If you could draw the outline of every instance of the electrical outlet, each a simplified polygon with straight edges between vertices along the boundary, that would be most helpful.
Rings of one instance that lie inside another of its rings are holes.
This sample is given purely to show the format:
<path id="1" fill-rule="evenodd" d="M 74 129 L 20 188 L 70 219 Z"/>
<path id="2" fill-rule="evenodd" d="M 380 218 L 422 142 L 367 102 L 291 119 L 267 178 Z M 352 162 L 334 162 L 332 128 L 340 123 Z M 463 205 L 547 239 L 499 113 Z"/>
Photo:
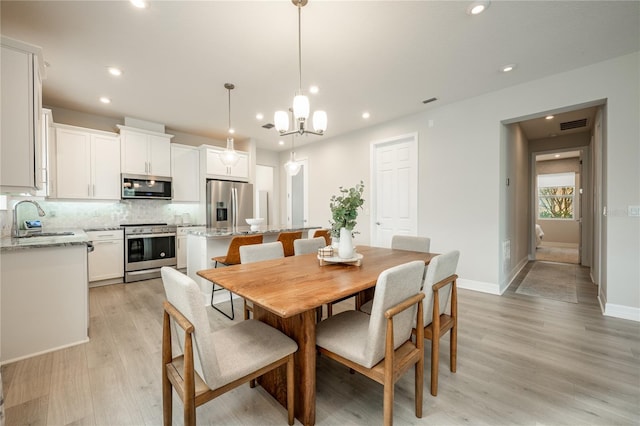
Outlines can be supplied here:
<path id="1" fill-rule="evenodd" d="M 628 216 L 635 217 L 640 217 L 640 206 L 628 206 Z"/>

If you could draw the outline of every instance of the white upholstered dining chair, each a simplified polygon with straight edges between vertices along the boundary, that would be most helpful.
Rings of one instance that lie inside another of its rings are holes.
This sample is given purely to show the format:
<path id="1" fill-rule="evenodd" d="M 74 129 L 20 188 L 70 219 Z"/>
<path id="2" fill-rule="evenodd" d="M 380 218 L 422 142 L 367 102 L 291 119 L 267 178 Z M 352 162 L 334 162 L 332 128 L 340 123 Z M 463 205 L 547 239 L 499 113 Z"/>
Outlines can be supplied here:
<path id="1" fill-rule="evenodd" d="M 430 238 L 404 235 L 392 235 L 391 249 L 395 249 L 429 253 L 430 247 Z M 359 309 L 363 312 L 370 313 L 372 306 L 372 299 L 362 304 Z"/>
<path id="2" fill-rule="evenodd" d="M 241 246 L 239 250 L 240 254 L 240 260 L 242 264 L 257 262 L 285 257 L 282 241 L 281 241 L 252 245 Z M 245 320 L 249 318 L 252 311 L 252 306 L 244 299 L 244 316 Z"/>
<path id="3" fill-rule="evenodd" d="M 392 424 L 393 415 L 394 383 L 414 364 L 415 386 L 415 413 L 418 418 L 422 418 L 423 361 L 424 360 L 422 327 L 417 328 L 418 334 L 415 344 L 411 339 L 412 329 L 416 323 L 421 325 L 423 320 L 422 301 L 424 294 L 420 291 L 424 267 L 423 261 L 414 261 L 382 271 L 377 281 L 372 311 L 370 315 L 354 310 L 342 312 L 319 323 L 316 332 L 316 343 L 320 353 L 384 385 L 384 425 Z"/>
<path id="4" fill-rule="evenodd" d="M 437 397 L 438 379 L 439 349 L 439 339 L 448 332 L 450 333 L 450 371 L 456 373 L 457 349 L 457 293 L 456 282 L 458 277 L 456 273 L 460 252 L 456 250 L 433 257 L 427 267 L 423 290 L 425 297 L 424 301 L 423 334 L 425 339 L 431 340 L 431 394 Z"/>
<path id="5" fill-rule="evenodd" d="M 294 254 L 299 255 L 313 253 L 317 253 L 318 249 L 322 248 L 326 246 L 326 242 L 324 237 L 314 237 L 316 238 L 302 239 L 298 239 L 294 240 L 293 244 L 294 248 Z"/>
<path id="6" fill-rule="evenodd" d="M 391 249 L 396 249 L 421 252 L 429 253 L 430 248 L 430 238 L 426 237 L 411 236 L 405 235 L 392 235 Z"/>
<path id="7" fill-rule="evenodd" d="M 281 332 L 259 321 L 253 320 L 243 321 L 233 326 L 217 330 L 211 329 L 199 287 L 191 278 L 170 267 L 162 267 L 161 274 L 167 299 L 164 303 L 162 350 L 163 371 L 162 376 L 164 425 L 172 425 L 172 397 L 174 388 L 184 404 L 184 425 L 195 425 L 197 407 L 244 383 L 252 381 L 266 373 L 283 365 L 287 367 L 287 405 L 289 426 L 294 422 L 294 354 L 297 350 L 297 344 Z M 174 355 L 172 351 L 172 328 L 182 354 Z"/>

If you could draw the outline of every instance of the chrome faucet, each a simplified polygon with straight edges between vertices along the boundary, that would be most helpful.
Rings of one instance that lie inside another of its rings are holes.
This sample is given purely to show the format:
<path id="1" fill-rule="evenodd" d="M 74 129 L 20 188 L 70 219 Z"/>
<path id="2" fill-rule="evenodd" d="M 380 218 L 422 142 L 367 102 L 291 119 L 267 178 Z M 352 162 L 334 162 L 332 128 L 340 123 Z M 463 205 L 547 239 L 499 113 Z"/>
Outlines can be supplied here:
<path id="1" fill-rule="evenodd" d="M 39 204 L 35 201 L 31 200 L 23 200 L 16 203 L 14 207 L 13 214 L 13 229 L 12 236 L 17 237 L 19 233 L 19 227 L 17 221 L 17 216 L 18 206 L 24 203 L 30 203 L 36 206 L 39 216 L 42 217 L 46 214 Z"/>

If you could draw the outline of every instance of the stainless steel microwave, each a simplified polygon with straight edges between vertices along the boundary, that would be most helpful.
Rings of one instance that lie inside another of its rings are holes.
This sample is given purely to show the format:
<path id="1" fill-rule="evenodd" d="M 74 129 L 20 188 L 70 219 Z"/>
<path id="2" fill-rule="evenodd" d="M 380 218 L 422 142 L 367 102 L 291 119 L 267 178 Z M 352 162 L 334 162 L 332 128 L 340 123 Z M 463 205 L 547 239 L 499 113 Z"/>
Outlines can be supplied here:
<path id="1" fill-rule="evenodd" d="M 160 199 L 167 200 L 172 199 L 172 177 L 145 176 L 145 175 L 121 174 L 121 199 Z"/>

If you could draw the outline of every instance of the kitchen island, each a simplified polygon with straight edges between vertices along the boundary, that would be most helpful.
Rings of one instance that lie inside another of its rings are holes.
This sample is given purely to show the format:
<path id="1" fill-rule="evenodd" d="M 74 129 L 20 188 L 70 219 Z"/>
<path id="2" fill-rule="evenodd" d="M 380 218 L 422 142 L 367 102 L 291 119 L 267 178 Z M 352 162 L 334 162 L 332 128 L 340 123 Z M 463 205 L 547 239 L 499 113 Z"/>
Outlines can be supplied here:
<path id="1" fill-rule="evenodd" d="M 83 230 L 72 230 L 73 235 L 59 235 L 22 238 L 1 238 L 0 246 L 0 364 L 4 364 L 88 341 L 88 289 L 87 258 L 88 236 Z"/>
<path id="2" fill-rule="evenodd" d="M 263 243 L 276 241 L 280 232 L 303 231 L 302 238 L 307 238 L 308 231 L 321 228 L 317 227 L 289 227 L 282 225 L 272 226 L 260 226 L 257 231 L 251 231 L 250 226 L 237 227 L 232 229 L 228 228 L 208 228 L 203 231 L 193 231 L 188 233 L 187 248 L 187 275 L 197 282 L 201 290 L 205 304 L 209 305 L 211 301 L 212 286 L 210 282 L 198 276 L 197 271 L 214 268 L 215 264 L 213 257 L 226 255 L 231 239 L 238 235 L 263 235 Z M 215 292 L 214 303 L 230 300 L 228 294 L 226 290 Z"/>

